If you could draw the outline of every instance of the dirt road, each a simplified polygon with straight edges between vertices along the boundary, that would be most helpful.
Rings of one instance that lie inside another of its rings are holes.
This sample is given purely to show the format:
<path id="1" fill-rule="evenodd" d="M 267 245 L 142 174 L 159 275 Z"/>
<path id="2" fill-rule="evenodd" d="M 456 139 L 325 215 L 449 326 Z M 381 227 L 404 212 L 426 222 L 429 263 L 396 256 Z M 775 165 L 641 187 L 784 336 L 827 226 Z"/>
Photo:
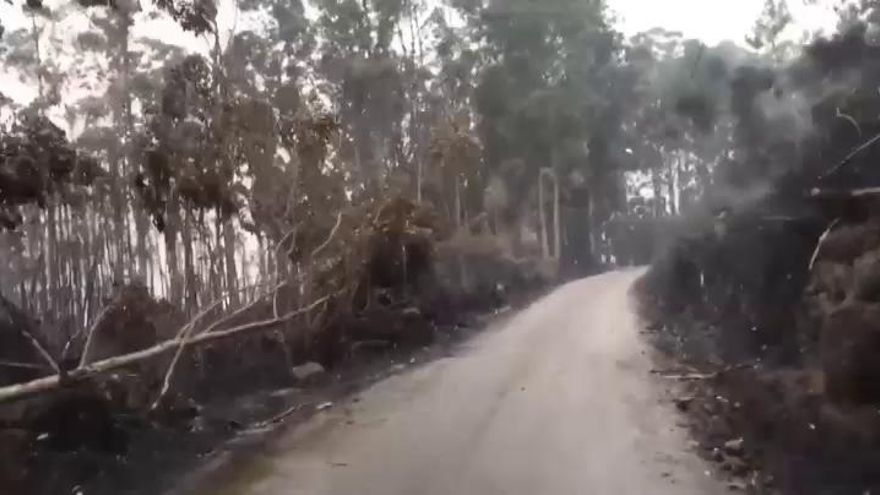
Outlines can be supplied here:
<path id="1" fill-rule="evenodd" d="M 267 454 L 256 459 L 216 493 L 244 495 L 543 495 L 711 494 L 723 492 L 705 473 L 708 467 L 687 449 L 686 433 L 676 426 L 677 412 L 663 397 L 664 385 L 650 375 L 651 364 L 630 304 L 628 289 L 639 273 L 632 271 L 605 275 L 566 285 L 505 323 L 469 342 L 458 356 L 441 360 L 381 382 L 348 403 L 338 404 L 278 439 Z"/>

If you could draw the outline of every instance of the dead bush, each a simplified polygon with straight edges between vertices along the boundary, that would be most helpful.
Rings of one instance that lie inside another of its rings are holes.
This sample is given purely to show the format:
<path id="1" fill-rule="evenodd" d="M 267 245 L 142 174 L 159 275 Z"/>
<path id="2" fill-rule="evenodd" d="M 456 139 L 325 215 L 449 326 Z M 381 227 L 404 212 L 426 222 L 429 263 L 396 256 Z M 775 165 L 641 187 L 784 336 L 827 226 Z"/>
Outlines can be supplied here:
<path id="1" fill-rule="evenodd" d="M 844 225 L 838 227 L 829 233 L 822 246 L 820 259 L 828 261 L 849 264 L 869 250 L 880 246 L 880 220 L 865 223 Z"/>
<path id="2" fill-rule="evenodd" d="M 830 314 L 824 323 L 821 333 L 820 351 L 822 365 L 826 378 L 825 388 L 829 397 L 836 401 L 859 403 L 875 403 L 880 400 L 880 362 L 875 358 L 880 346 L 880 305 L 854 302 L 840 307 Z"/>

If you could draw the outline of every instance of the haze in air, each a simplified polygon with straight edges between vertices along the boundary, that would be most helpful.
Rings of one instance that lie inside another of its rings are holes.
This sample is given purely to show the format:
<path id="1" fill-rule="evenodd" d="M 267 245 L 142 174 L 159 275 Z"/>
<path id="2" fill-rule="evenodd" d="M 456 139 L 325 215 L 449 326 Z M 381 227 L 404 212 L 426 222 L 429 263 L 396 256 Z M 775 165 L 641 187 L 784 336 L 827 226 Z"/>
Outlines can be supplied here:
<path id="1" fill-rule="evenodd" d="M 310 493 L 698 493 L 867 493 L 877 488 L 877 320 L 877 169 L 880 104 L 880 6 L 869 0 L 634 1 L 566 0 L 6 0 L 0 11 L 0 493 L 284 493 L 292 485 Z M 654 451 L 670 456 L 668 468 L 651 456 Z"/>

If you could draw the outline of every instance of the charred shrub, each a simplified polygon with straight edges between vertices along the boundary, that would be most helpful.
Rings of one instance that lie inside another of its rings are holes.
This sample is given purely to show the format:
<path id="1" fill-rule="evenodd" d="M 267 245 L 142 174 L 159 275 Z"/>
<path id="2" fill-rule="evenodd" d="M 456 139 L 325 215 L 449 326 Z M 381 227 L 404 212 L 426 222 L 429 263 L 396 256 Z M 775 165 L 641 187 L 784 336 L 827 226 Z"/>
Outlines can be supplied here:
<path id="1" fill-rule="evenodd" d="M 674 339 L 702 356 L 693 357 L 734 363 L 759 356 L 790 362 L 798 360 L 801 352 L 801 340 L 798 336 L 798 311 L 803 291 L 808 281 L 808 265 L 822 224 L 809 218 L 801 219 L 744 216 L 717 220 L 712 230 L 680 239 L 654 265 L 642 283 L 642 289 L 650 295 L 663 320 L 677 321 Z"/>

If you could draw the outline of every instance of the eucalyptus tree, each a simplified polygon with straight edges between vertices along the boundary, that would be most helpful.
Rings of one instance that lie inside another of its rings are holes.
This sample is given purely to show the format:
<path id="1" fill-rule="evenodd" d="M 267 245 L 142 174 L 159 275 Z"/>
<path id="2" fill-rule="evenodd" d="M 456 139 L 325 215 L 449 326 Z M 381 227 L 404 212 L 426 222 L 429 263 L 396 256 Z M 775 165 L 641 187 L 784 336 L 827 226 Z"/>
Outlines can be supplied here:
<path id="1" fill-rule="evenodd" d="M 315 3 L 320 14 L 315 25 L 320 38 L 318 70 L 342 126 L 341 156 L 351 163 L 353 173 L 358 179 L 355 185 L 357 196 L 376 197 L 389 173 L 401 164 L 401 150 L 404 140 L 404 117 L 408 114 L 406 66 L 407 61 L 393 44 L 402 23 L 409 13 L 407 0 L 375 0 L 362 2 L 355 0 L 321 0 Z"/>
<path id="2" fill-rule="evenodd" d="M 615 154 L 620 116 L 616 67 L 620 52 L 619 37 L 609 25 L 604 1 L 556 0 L 538 3 L 516 0 L 505 2 L 452 2 L 470 22 L 472 42 L 479 46 L 485 61 L 475 90 L 474 103 L 479 118 L 478 131 L 485 150 L 485 163 L 490 175 L 503 178 L 510 197 L 515 198 L 501 216 L 516 238 L 521 224 L 531 211 L 545 211 L 544 204 L 535 209 L 535 197 L 542 171 L 549 168 L 561 182 L 564 202 L 561 239 L 565 262 L 586 271 L 591 263 L 590 226 L 610 213 L 619 198 L 620 183 Z"/>

